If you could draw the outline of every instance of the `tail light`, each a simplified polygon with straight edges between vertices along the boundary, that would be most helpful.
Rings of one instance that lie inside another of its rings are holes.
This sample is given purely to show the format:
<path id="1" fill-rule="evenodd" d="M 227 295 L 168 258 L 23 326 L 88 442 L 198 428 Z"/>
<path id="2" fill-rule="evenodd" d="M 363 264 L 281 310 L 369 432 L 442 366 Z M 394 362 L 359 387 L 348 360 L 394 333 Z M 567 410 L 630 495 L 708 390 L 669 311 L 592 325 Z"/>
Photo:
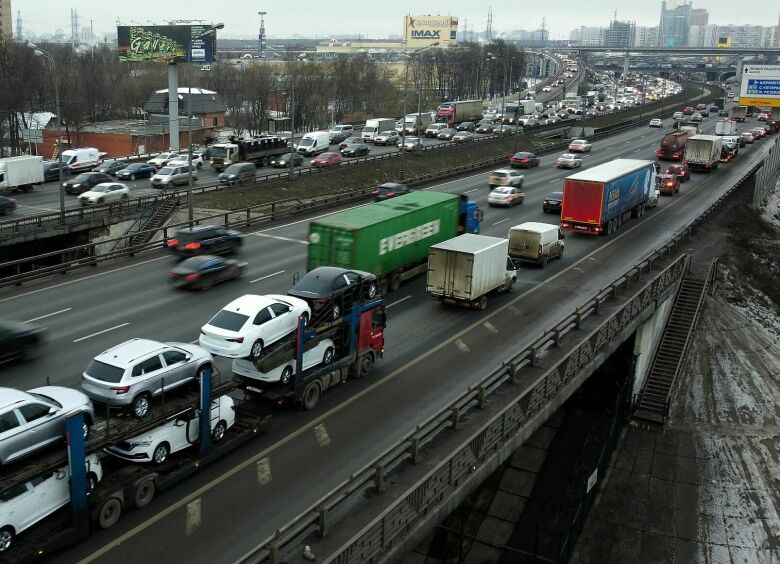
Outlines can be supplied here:
<path id="1" fill-rule="evenodd" d="M 524 158 L 520 159 L 521 164 L 522 163 L 524 163 L 528 162 L 528 159 L 527 158 Z"/>
<path id="2" fill-rule="evenodd" d="M 113 386 L 109 389 L 116 391 L 118 395 L 119 394 L 123 394 L 128 392 L 130 387 L 131 386 Z"/>
<path id="3" fill-rule="evenodd" d="M 385 195 L 387 195 L 387 197 L 392 197 L 396 195 L 394 192 L 389 192 Z"/>
<path id="4" fill-rule="evenodd" d="M 242 335 L 241 337 L 229 338 L 224 339 L 229 342 L 242 343 L 244 342 L 244 338 Z"/>
<path id="5" fill-rule="evenodd" d="M 372 195 L 376 195 L 375 196 L 379 194 L 379 190 L 377 189 L 372 190 Z"/>
<path id="6" fill-rule="evenodd" d="M 179 242 L 177 239 L 173 238 L 167 241 L 167 246 L 171 247 L 176 246 Z"/>
<path id="7" fill-rule="evenodd" d="M 185 276 L 185 280 L 190 281 L 198 280 L 200 277 L 200 275 L 196 273 L 192 273 Z"/>
<path id="8" fill-rule="evenodd" d="M 666 185 L 670 187 L 671 187 L 675 184 L 672 182 L 667 182 L 667 184 Z"/>
<path id="9" fill-rule="evenodd" d="M 190 250 L 195 250 L 200 249 L 201 245 L 200 242 L 191 242 L 185 244 L 185 249 Z"/>

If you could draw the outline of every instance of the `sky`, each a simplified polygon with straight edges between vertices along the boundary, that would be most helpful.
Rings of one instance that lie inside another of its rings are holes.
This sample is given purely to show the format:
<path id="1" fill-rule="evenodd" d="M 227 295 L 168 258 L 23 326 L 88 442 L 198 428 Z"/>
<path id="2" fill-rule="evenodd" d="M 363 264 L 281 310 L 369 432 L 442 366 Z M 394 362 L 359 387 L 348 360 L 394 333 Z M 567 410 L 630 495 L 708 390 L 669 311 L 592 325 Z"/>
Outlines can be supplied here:
<path id="1" fill-rule="evenodd" d="M 21 12 L 23 30 L 38 34 L 55 32 L 58 28 L 70 34 L 70 9 L 76 9 L 81 27 L 88 27 L 91 21 L 95 34 L 100 36 L 115 29 L 117 19 L 126 24 L 164 24 L 167 20 L 198 18 L 210 23 L 222 22 L 226 25 L 219 35 L 225 38 L 256 38 L 260 20 L 257 11 L 266 11 L 266 28 L 268 37 L 289 37 L 294 35 L 323 38 L 345 34 L 359 34 L 370 39 L 402 34 L 403 16 L 408 13 L 415 15 L 450 15 L 458 17 L 461 29 L 466 25 L 475 31 L 485 30 L 488 7 L 492 5 L 494 31 L 502 32 L 517 29 L 538 29 L 544 16 L 552 39 L 567 38 L 570 31 L 584 25 L 607 27 L 617 9 L 618 20 L 634 20 L 638 26 L 657 26 L 660 16 L 660 0 L 592 0 L 576 2 L 544 2 L 540 0 L 450 0 L 446 2 L 421 0 L 337 0 L 298 2 L 287 0 L 135 0 L 131 2 L 116 0 L 11 0 L 15 30 L 17 11 Z M 711 24 L 745 24 L 769 26 L 777 25 L 780 3 L 764 0 L 693 0 L 693 7 L 709 9 Z"/>

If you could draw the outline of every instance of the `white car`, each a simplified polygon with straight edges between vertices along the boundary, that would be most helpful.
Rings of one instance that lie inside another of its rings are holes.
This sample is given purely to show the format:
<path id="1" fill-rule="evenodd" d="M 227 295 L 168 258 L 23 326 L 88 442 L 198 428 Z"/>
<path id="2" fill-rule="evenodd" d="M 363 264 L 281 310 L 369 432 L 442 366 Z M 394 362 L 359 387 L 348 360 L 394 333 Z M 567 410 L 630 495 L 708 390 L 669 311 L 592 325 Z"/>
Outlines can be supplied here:
<path id="1" fill-rule="evenodd" d="M 167 162 L 165 166 L 186 166 L 188 162 L 188 155 L 184 153 Z M 193 152 L 192 159 L 192 165 L 198 169 L 202 168 L 204 162 L 202 156 Z"/>
<path id="2" fill-rule="evenodd" d="M 582 139 L 573 139 L 569 144 L 567 149 L 571 152 L 590 152 L 592 148 L 592 144 L 586 140 Z"/>
<path id="3" fill-rule="evenodd" d="M 543 92 L 551 92 L 552 89 L 551 86 L 544 86 L 542 89 Z"/>
<path id="4" fill-rule="evenodd" d="M 524 200 L 524 194 L 519 187 L 508 186 L 499 186 L 492 190 L 489 194 L 487 199 L 489 206 L 504 206 L 511 207 L 517 204 L 522 204 Z"/>
<path id="5" fill-rule="evenodd" d="M 0 495 L 0 555 L 7 553 L 12 546 L 16 536 L 69 503 L 70 499 L 70 486 L 68 472 L 68 467 L 63 467 L 37 477 L 28 482 L 19 484 Z M 87 482 L 87 493 L 91 492 L 102 478 L 102 468 L 98 455 L 92 454 L 85 459 Z"/>
<path id="6" fill-rule="evenodd" d="M 409 151 L 414 150 L 418 151 L 422 149 L 422 145 L 421 140 L 417 137 L 406 136 L 403 138 L 399 135 L 398 139 L 397 148 Z"/>
<path id="7" fill-rule="evenodd" d="M 186 449 L 196 443 L 199 437 L 199 416 L 195 411 L 188 410 L 146 433 L 135 437 L 124 440 L 106 449 L 112 455 L 132 462 L 162 464 L 167 460 L 170 454 Z M 211 412 L 210 416 L 212 441 L 216 442 L 223 438 L 228 429 L 235 424 L 234 399 L 226 395 L 213 400 L 211 404 Z"/>
<path id="8" fill-rule="evenodd" d="M 251 383 L 254 380 L 262 382 L 287 384 L 295 373 L 296 363 L 294 358 L 264 372 L 259 371 L 251 360 L 235 359 L 232 364 L 232 371 L 234 375 L 243 378 L 248 387 L 249 391 L 261 392 L 260 388 L 252 388 Z M 303 363 L 302 370 L 305 371 L 320 365 L 328 365 L 333 361 L 335 350 L 335 343 L 330 339 L 323 339 L 315 346 L 303 354 Z"/>
<path id="9" fill-rule="evenodd" d="M 158 169 L 164 166 L 170 161 L 180 156 L 179 152 L 164 152 L 149 160 L 148 163 Z"/>
<path id="10" fill-rule="evenodd" d="M 523 185 L 524 175 L 512 169 L 499 169 L 492 172 L 489 177 L 489 185 L 491 189 L 497 186 L 509 186 L 520 187 Z"/>
<path id="11" fill-rule="evenodd" d="M 567 153 L 560 156 L 556 161 L 556 168 L 567 168 L 571 169 L 581 167 L 582 163 L 582 159 L 578 156 L 570 153 Z"/>
<path id="12" fill-rule="evenodd" d="M 374 141 L 375 145 L 387 145 L 396 144 L 400 141 L 400 136 L 398 132 L 394 130 L 391 130 L 380 133 L 374 137 Z"/>
<path id="13" fill-rule="evenodd" d="M 675 111 L 672 117 L 675 121 L 683 120 L 685 116 L 684 116 L 683 112 L 679 111 Z"/>
<path id="14" fill-rule="evenodd" d="M 663 121 L 659 118 L 652 118 L 649 123 L 649 127 L 652 127 L 659 128 L 663 127 Z"/>
<path id="15" fill-rule="evenodd" d="M 128 187 L 121 183 L 115 183 L 102 183 L 98 184 L 88 191 L 79 196 L 79 201 L 82 206 L 115 202 L 129 199 L 129 191 Z"/>
<path id="16" fill-rule="evenodd" d="M 213 354 L 230 358 L 259 358 L 266 347 L 297 330 L 299 317 L 304 317 L 306 322 L 311 316 L 311 310 L 306 301 L 295 297 L 278 295 L 257 295 L 247 294 L 229 303 L 200 329 L 199 345 Z"/>

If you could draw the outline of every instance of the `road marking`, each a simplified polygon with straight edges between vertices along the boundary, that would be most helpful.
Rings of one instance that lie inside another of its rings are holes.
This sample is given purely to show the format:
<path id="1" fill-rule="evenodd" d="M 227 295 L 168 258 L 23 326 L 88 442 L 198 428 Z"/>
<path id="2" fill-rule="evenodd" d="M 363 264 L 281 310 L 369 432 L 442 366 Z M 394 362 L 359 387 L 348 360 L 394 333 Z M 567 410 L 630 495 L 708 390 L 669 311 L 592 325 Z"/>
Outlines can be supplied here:
<path id="1" fill-rule="evenodd" d="M 520 309 L 513 305 L 510 305 L 508 309 L 514 314 L 517 315 L 522 315 L 522 311 Z"/>
<path id="2" fill-rule="evenodd" d="M 399 304 L 407 300 L 412 298 L 412 295 L 408 295 L 398 300 L 387 305 L 386 308 L 389 308 Z"/>
<path id="3" fill-rule="evenodd" d="M 310 243 L 306 240 L 303 240 L 286 237 L 283 236 L 271 235 L 265 233 L 256 233 L 252 234 L 259 237 L 264 237 L 289 242 L 291 242 L 308 245 Z"/>
<path id="4" fill-rule="evenodd" d="M 315 437 L 320 447 L 328 446 L 331 442 L 329 435 L 324 423 L 320 423 L 313 429 L 314 431 Z"/>
<path id="5" fill-rule="evenodd" d="M 466 353 L 470 352 L 470 350 L 466 343 L 459 338 L 454 341 L 454 342 L 457 347 L 461 352 Z"/>
<path id="6" fill-rule="evenodd" d="M 72 308 L 66 308 L 61 310 L 47 314 L 27 320 L 22 323 L 30 323 L 43 319 L 56 315 L 72 310 Z"/>
<path id="7" fill-rule="evenodd" d="M 120 328 L 130 325 L 131 323 L 127 322 L 122 324 L 109 328 L 99 331 L 83 337 L 78 338 L 73 341 L 75 343 L 106 333 L 114 330 Z"/>
<path id="8" fill-rule="evenodd" d="M 550 184 L 559 182 L 562 179 L 555 179 L 549 182 Z"/>
<path id="9" fill-rule="evenodd" d="M 283 273 L 287 271 L 285 270 L 280 270 L 280 271 L 260 277 L 250 281 L 250 283 L 252 283 L 266 279 Z"/>
<path id="10" fill-rule="evenodd" d="M 475 189 L 468 190 L 463 193 L 466 194 L 467 194 L 475 192 L 479 190 L 478 188 L 473 188 Z"/>
<path id="11" fill-rule="evenodd" d="M 267 484 L 272 481 L 272 476 L 270 464 L 270 459 L 267 457 L 257 461 L 256 471 L 257 477 L 258 485 L 262 486 Z"/>
<path id="12" fill-rule="evenodd" d="M 640 152 L 641 149 L 637 149 L 633 151 L 633 153 L 637 153 Z"/>
<path id="13" fill-rule="evenodd" d="M 483 323 L 483 326 L 489 331 L 495 334 L 499 332 L 497 328 L 491 323 L 487 321 Z"/>
<path id="14" fill-rule="evenodd" d="M 500 220 L 492 224 L 494 226 L 507 221 L 512 218 L 507 218 Z"/>
<path id="15" fill-rule="evenodd" d="M 185 532 L 186 536 L 191 536 L 200 527 L 201 523 L 202 505 L 201 498 L 198 498 L 187 504 L 186 513 L 186 517 Z"/>
<path id="16" fill-rule="evenodd" d="M 50 212 L 57 212 L 61 210 L 57 209 L 49 208 L 44 207 L 28 205 L 26 204 L 19 204 L 18 207 L 20 209 L 25 208 L 29 208 L 35 210 Z M 76 208 L 72 208 L 70 209 L 74 209 Z"/>

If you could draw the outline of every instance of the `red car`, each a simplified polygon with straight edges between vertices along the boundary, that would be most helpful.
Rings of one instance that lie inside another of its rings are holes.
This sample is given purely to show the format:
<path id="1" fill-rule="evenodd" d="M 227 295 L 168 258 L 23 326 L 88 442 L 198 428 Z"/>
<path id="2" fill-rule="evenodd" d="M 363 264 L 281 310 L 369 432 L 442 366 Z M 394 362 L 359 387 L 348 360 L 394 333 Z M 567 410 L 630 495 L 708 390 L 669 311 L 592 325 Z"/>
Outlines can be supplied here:
<path id="1" fill-rule="evenodd" d="M 339 153 L 333 152 L 325 152 L 315 158 L 311 161 L 312 166 L 317 167 L 323 167 L 338 166 L 342 162 L 343 158 Z"/>
<path id="2" fill-rule="evenodd" d="M 690 172 L 688 166 L 683 164 L 678 165 L 673 165 L 666 168 L 663 172 L 663 174 L 669 174 L 674 175 L 678 178 L 681 183 L 687 182 L 690 178 Z"/>
<path id="3" fill-rule="evenodd" d="M 693 107 L 685 107 L 682 111 L 683 115 L 689 116 L 693 114 L 695 111 Z"/>
<path id="4" fill-rule="evenodd" d="M 673 196 L 675 193 L 679 192 L 680 182 L 678 177 L 674 174 L 661 174 L 656 176 L 656 187 L 661 194 L 668 194 Z"/>

